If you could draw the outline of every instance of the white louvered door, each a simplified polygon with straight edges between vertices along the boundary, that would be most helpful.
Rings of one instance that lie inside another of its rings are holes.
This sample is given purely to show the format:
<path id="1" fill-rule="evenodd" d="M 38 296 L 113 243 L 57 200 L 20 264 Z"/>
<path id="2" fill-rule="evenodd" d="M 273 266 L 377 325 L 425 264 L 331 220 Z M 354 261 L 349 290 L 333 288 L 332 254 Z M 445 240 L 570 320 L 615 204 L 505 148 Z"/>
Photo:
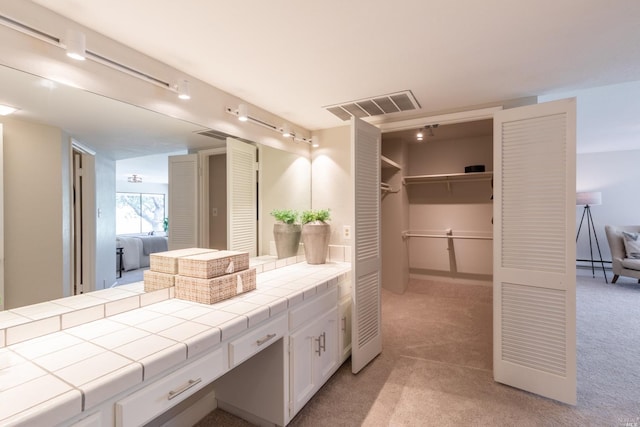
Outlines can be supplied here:
<path id="1" fill-rule="evenodd" d="M 380 150 L 381 134 L 378 128 L 354 117 L 351 122 L 352 142 L 352 171 L 354 202 L 354 223 L 352 259 L 352 372 L 357 373 L 382 351 L 381 285 L 380 216 Z"/>
<path id="2" fill-rule="evenodd" d="M 170 250 L 195 247 L 199 247 L 198 236 L 198 157 L 195 153 L 190 155 L 169 156 L 169 203 L 168 216 L 169 220 L 168 239 L 168 246 Z"/>
<path id="3" fill-rule="evenodd" d="M 227 216 L 228 220 L 227 231 L 228 250 L 249 252 L 249 256 L 255 257 L 257 253 L 257 195 L 256 156 L 257 150 L 255 146 L 232 138 L 227 138 Z"/>
<path id="4" fill-rule="evenodd" d="M 575 234 L 576 120 L 575 98 L 502 111 L 495 114 L 494 120 L 494 377 L 496 381 L 570 404 L 576 404 L 576 321 Z"/>

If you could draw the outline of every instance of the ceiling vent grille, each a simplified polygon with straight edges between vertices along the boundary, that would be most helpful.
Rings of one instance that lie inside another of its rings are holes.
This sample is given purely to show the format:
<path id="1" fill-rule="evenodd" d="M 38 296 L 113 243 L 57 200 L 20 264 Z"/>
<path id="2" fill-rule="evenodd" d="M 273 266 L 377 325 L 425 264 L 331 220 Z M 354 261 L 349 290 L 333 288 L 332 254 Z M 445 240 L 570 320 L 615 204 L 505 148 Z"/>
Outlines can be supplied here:
<path id="1" fill-rule="evenodd" d="M 354 116 L 359 118 L 375 116 L 419 109 L 420 105 L 410 90 L 407 90 L 399 92 L 353 101 L 322 107 L 344 121 L 349 120 Z"/>

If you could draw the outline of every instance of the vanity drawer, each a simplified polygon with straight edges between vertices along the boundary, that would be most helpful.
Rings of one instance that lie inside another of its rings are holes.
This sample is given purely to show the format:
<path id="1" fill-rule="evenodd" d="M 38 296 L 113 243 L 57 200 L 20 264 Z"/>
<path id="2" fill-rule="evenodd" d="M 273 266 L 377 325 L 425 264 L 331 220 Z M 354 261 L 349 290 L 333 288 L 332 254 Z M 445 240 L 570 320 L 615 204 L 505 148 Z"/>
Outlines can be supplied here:
<path id="1" fill-rule="evenodd" d="M 287 333 L 287 316 L 283 314 L 267 323 L 263 326 L 256 329 L 229 343 L 229 366 L 232 368 L 275 342 Z"/>
<path id="2" fill-rule="evenodd" d="M 128 427 L 141 425 L 163 413 L 222 375 L 225 371 L 224 360 L 224 351 L 222 347 L 159 380 L 141 389 L 127 397 L 115 403 L 116 426 Z"/>
<path id="3" fill-rule="evenodd" d="M 316 319 L 330 309 L 337 306 L 338 302 L 338 298 L 337 289 L 334 287 L 328 291 L 313 298 L 309 301 L 290 311 L 289 326 L 292 331 L 298 327 L 312 320 Z"/>

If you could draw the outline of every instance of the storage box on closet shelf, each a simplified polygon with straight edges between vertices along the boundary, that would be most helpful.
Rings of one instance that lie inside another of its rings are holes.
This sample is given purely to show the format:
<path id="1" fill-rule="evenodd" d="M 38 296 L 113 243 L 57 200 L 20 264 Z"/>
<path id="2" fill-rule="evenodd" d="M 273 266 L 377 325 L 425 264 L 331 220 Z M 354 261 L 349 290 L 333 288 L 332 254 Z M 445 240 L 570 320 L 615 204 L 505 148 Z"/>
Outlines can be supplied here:
<path id="1" fill-rule="evenodd" d="M 175 297 L 199 303 L 210 304 L 256 289 L 256 268 L 249 268 L 249 256 L 247 252 L 227 251 L 218 251 L 178 258 L 178 274 L 175 278 Z"/>
<path id="2" fill-rule="evenodd" d="M 215 249 L 193 248 L 182 249 L 160 252 L 150 254 L 150 266 L 149 270 L 145 270 L 143 274 L 144 282 L 144 290 L 147 292 L 171 287 L 175 285 L 175 278 L 178 273 L 178 258 L 205 253 L 215 252 Z"/>

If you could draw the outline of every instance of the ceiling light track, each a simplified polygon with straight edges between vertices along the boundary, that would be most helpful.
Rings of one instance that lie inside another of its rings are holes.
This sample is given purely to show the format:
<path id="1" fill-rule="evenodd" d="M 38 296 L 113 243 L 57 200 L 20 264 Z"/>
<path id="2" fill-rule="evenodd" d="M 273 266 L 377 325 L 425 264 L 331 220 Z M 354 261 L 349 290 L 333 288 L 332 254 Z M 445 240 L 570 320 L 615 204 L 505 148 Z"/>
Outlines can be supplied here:
<path id="1" fill-rule="evenodd" d="M 286 138 L 292 139 L 297 142 L 302 142 L 310 145 L 316 149 L 319 145 L 317 137 L 309 138 L 298 136 L 293 129 L 291 129 L 289 125 L 285 123 L 280 127 L 249 115 L 245 104 L 241 104 L 237 109 L 230 107 L 226 107 L 225 111 L 229 114 L 236 116 L 240 120 L 246 122 L 250 122 L 260 126 L 282 134 Z M 245 117 L 245 121 L 241 119 Z"/>
<path id="2" fill-rule="evenodd" d="M 163 80 L 116 61 L 91 50 L 86 50 L 85 53 L 86 58 L 116 70 L 140 79 L 179 94 L 179 88 L 180 84 L 173 85 Z M 17 31 L 53 45 L 67 50 L 67 46 L 62 39 L 4 15 L 0 15 L 0 24 Z"/>
<path id="3" fill-rule="evenodd" d="M 0 15 L 0 24 L 1 24 L 26 34 L 55 45 L 59 45 L 61 41 L 56 37 L 48 34 L 42 31 L 36 29 L 23 23 L 3 15 Z"/>

